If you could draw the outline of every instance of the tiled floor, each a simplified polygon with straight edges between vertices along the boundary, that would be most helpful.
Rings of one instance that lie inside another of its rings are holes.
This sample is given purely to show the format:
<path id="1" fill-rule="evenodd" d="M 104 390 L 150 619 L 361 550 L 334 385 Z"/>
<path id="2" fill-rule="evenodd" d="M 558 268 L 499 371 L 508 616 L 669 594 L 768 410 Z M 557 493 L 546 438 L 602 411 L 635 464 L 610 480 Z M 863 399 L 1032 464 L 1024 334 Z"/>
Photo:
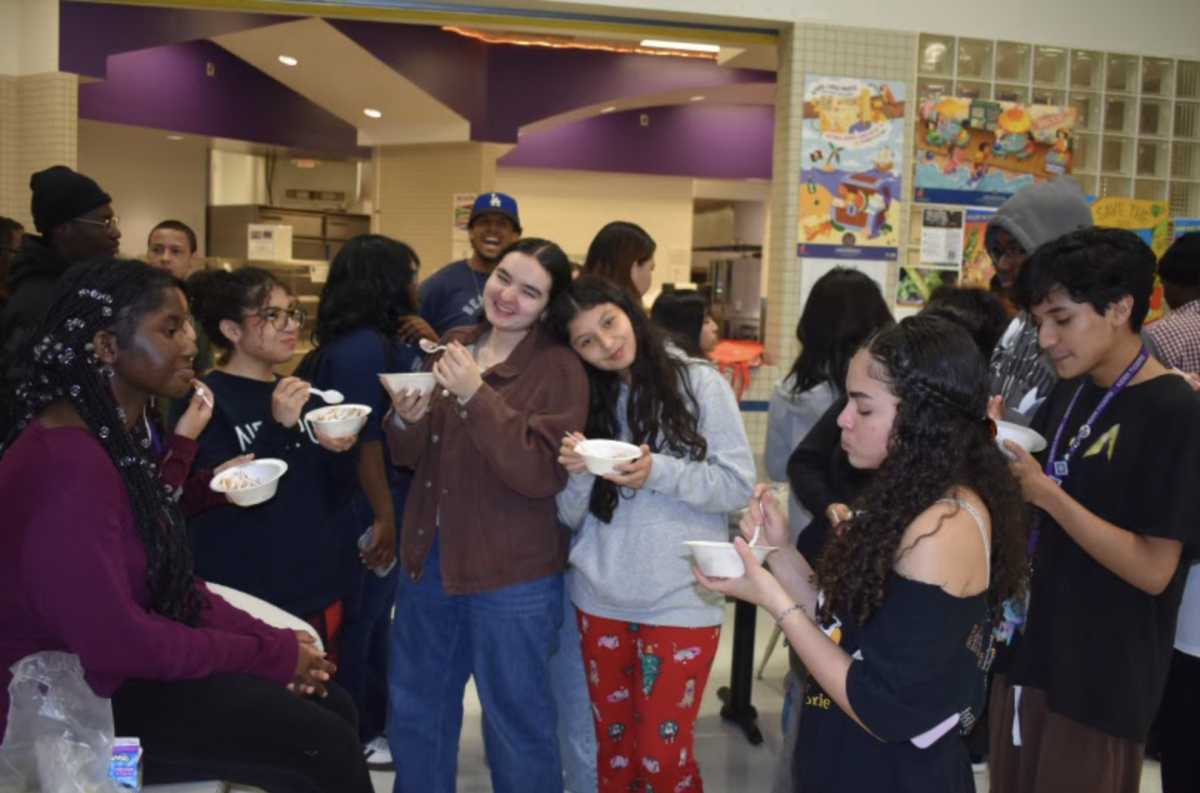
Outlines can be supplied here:
<path id="1" fill-rule="evenodd" d="M 749 744 L 740 731 L 722 720 L 719 715 L 721 704 L 716 694 L 717 688 L 728 684 L 730 669 L 730 641 L 732 637 L 732 606 L 721 641 L 721 646 L 697 724 L 695 754 L 700 761 L 707 793 L 767 793 L 771 790 L 776 761 L 782 738 L 780 721 L 783 702 L 783 678 L 787 670 L 786 652 L 778 646 L 767 665 L 762 681 L 755 680 L 753 702 L 759 713 L 759 725 L 765 741 L 756 747 Z M 458 793 L 490 793 L 491 786 L 484 760 L 480 728 L 480 706 L 472 686 L 468 691 L 465 720 L 459 758 Z M 1147 761 L 1140 793 L 1161 793 L 1158 764 Z M 760 611 L 756 632 L 757 643 L 756 666 L 761 658 L 772 627 L 770 618 Z M 375 773 L 373 779 L 376 793 L 392 793 L 393 774 Z M 977 775 L 978 793 L 986 793 L 988 787 L 985 775 Z"/>

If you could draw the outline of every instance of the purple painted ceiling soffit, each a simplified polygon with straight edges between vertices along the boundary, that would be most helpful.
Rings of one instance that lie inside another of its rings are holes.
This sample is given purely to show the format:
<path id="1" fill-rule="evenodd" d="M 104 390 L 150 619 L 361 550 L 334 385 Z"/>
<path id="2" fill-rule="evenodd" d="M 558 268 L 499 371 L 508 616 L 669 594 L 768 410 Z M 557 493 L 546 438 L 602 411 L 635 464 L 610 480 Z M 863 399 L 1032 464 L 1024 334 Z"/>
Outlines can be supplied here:
<path id="1" fill-rule="evenodd" d="M 136 51 L 110 57 L 107 80 L 79 86 L 79 116 L 86 119 L 277 145 L 358 157 L 370 157 L 370 149 L 357 147 L 357 129 L 213 43 L 200 41 Z"/>
<path id="2" fill-rule="evenodd" d="M 583 170 L 724 179 L 771 179 L 774 125 L 774 109 L 764 105 L 726 105 L 722 106 L 671 106 L 598 116 L 522 135 L 518 146 L 498 161 L 500 166 Z M 649 120 L 648 126 L 640 126 L 643 113 Z"/>
<path id="3" fill-rule="evenodd" d="M 687 88 L 699 89 L 733 84 L 775 82 L 775 72 L 725 68 L 707 60 L 565 49 L 550 49 L 497 44 L 491 45 L 432 27 L 336 20 L 329 23 L 409 80 L 471 122 L 473 141 L 515 142 L 520 127 L 582 107 L 637 96 Z"/>
<path id="4" fill-rule="evenodd" d="M 81 2 L 60 1 L 59 66 L 61 71 L 101 79 L 107 75 L 107 57 L 117 54 L 189 41 L 200 40 L 223 34 L 290 21 L 296 18 L 289 16 L 176 8 L 165 8 Z"/>

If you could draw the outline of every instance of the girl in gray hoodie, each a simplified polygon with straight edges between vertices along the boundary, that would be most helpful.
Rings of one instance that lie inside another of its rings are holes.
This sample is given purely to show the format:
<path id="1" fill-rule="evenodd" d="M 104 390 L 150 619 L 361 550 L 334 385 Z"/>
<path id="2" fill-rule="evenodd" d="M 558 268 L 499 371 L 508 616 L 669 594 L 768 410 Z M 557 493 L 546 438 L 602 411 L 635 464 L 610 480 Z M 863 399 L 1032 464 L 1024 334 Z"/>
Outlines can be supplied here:
<path id="1" fill-rule="evenodd" d="M 704 790 L 692 749 L 694 725 L 724 619 L 724 604 L 696 586 L 684 540 L 727 540 L 727 514 L 747 504 L 754 488 L 755 468 L 732 389 L 711 365 L 689 358 L 665 344 L 640 307 L 620 289 L 600 278 L 583 276 L 552 307 L 550 324 L 587 363 L 591 390 L 587 436 L 638 443 L 642 457 L 601 478 L 589 474 L 575 445 L 585 437 L 578 432 L 564 440 L 559 459 L 572 477 L 558 498 L 559 518 L 579 536 L 569 557 L 574 570 L 571 593 L 578 615 L 591 702 L 599 741 L 599 791 L 622 791 L 650 785 L 654 790 Z"/>

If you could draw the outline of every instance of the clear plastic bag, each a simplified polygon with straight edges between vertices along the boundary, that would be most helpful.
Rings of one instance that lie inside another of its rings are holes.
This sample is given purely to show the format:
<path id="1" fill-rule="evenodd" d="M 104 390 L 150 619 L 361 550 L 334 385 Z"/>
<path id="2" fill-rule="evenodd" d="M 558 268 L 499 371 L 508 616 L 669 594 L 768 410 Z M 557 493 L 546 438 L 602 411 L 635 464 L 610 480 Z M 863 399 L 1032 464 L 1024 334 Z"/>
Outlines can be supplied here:
<path id="1" fill-rule="evenodd" d="M 77 655 L 58 652 L 44 652 L 26 657 L 11 668 L 13 676 L 9 689 L 10 705 L 6 735 L 0 747 L 0 793 L 119 793 L 120 789 L 108 776 L 114 737 L 114 726 L 110 701 L 96 696 L 87 683 Z"/>

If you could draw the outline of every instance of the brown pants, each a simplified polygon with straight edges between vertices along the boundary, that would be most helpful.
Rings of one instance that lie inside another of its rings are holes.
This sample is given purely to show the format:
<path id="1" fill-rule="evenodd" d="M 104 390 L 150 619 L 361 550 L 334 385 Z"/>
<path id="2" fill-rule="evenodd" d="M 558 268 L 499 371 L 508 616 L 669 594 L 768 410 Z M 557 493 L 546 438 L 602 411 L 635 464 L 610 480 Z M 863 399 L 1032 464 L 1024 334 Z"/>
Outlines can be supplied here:
<path id="1" fill-rule="evenodd" d="M 991 793 L 1139 793 L 1145 746 L 1106 734 L 1048 710 L 1045 694 L 1039 690 L 1026 687 L 1021 691 L 1020 712 L 1021 746 L 1013 746 L 1013 725 L 1015 713 L 1015 692 L 1009 688 L 1004 677 L 997 674 L 994 680 L 989 706 L 990 749 L 989 768 Z"/>

